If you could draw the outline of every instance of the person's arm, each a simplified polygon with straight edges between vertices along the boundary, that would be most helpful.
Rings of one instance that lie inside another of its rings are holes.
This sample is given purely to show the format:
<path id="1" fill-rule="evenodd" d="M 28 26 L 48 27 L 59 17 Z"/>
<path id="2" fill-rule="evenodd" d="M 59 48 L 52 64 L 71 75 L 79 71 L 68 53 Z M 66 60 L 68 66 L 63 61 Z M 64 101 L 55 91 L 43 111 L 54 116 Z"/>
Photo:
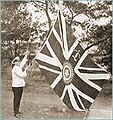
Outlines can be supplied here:
<path id="1" fill-rule="evenodd" d="M 23 68 L 26 63 L 28 59 L 27 60 L 27 55 L 25 55 L 20 64 L 20 67 Z"/>
<path id="2" fill-rule="evenodd" d="M 20 66 L 22 69 L 28 60 L 27 57 L 29 53 L 29 52 L 28 50 L 25 54 L 25 55 L 20 64 Z"/>
<path id="3" fill-rule="evenodd" d="M 24 73 L 20 67 L 15 67 L 14 71 L 14 75 L 15 73 L 18 77 L 23 78 L 27 76 L 26 70 L 25 69 Z"/>

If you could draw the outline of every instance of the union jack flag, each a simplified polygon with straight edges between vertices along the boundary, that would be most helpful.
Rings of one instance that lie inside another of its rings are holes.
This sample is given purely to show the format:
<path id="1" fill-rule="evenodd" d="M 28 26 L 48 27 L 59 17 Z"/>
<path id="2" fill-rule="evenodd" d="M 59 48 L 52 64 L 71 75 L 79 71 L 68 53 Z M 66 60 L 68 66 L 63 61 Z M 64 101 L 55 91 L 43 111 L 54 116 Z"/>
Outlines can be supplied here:
<path id="1" fill-rule="evenodd" d="M 66 25 L 66 21 L 64 17 L 60 11 L 59 10 L 58 16 L 55 23 L 51 28 L 45 42 L 35 58 L 38 62 L 39 63 L 39 67 L 42 71 L 51 87 L 65 104 L 68 107 L 73 110 L 82 111 L 84 111 L 89 108 L 94 101 L 98 94 L 101 90 L 104 82 L 104 80 L 109 79 L 109 76 L 107 72 L 92 61 L 92 60 L 87 53 L 87 49 L 86 52 L 79 43 L 78 40 L 75 40 L 75 36 L 71 37 L 70 36 L 69 32 L 68 34 L 69 28 L 67 23 Z"/>

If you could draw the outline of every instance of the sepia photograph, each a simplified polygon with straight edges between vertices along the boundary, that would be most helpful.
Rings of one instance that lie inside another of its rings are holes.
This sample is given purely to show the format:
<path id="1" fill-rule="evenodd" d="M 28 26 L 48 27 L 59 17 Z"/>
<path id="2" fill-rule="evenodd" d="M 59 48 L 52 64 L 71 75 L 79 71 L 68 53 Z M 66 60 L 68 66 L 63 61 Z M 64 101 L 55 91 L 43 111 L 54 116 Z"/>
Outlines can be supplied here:
<path id="1" fill-rule="evenodd" d="M 53 0 L 49 1 L 45 0 L 27 1 L 6 1 L 4 0 L 0 2 L 1 10 L 1 93 L 1 120 L 6 120 L 10 119 L 16 120 L 18 119 L 25 120 L 29 119 L 34 120 L 43 119 L 41 120 L 58 119 L 63 120 L 67 119 L 78 120 L 94 120 L 92 119 L 101 120 L 112 120 L 112 1 L 108 0 L 69 0 Z"/>

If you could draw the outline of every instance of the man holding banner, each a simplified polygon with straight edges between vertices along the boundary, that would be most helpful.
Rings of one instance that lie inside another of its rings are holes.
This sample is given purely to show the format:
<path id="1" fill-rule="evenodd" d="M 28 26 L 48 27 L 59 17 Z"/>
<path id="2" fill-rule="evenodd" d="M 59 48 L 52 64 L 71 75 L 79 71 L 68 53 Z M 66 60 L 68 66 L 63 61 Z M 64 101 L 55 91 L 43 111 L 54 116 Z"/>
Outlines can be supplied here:
<path id="1" fill-rule="evenodd" d="M 13 104 L 14 110 L 14 116 L 17 117 L 22 113 L 20 112 L 19 111 L 20 103 L 23 91 L 23 88 L 25 85 L 24 77 L 27 76 L 27 71 L 29 66 L 26 67 L 24 71 L 22 70 L 27 61 L 28 61 L 27 56 L 29 55 L 29 51 L 28 50 L 25 54 L 25 55 L 21 62 L 20 63 L 20 59 L 21 58 L 17 57 L 12 61 L 13 68 L 12 69 L 12 89 L 14 96 Z"/>

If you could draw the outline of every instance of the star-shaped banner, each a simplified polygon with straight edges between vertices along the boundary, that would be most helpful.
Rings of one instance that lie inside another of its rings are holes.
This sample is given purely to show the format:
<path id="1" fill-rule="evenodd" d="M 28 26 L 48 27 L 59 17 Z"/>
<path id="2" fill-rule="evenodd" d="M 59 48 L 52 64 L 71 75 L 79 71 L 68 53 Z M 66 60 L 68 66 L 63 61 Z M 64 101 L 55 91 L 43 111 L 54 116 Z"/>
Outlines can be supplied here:
<path id="1" fill-rule="evenodd" d="M 92 59 L 88 56 L 87 51 L 88 53 L 87 49 L 86 52 L 79 43 L 78 40 L 75 40 L 75 37 L 70 35 L 68 31 L 69 31 L 68 23 L 67 25 L 64 17 L 60 11 L 59 10 L 58 16 L 55 22 L 55 23 L 49 32 L 47 39 L 38 53 L 35 58 L 38 61 L 40 69 L 45 76 L 52 89 L 54 90 L 59 97 L 65 104 L 68 107 L 73 110 L 82 111 L 84 111 L 89 108 L 94 101 L 98 94 L 101 90 L 104 82 L 107 79 L 109 79 L 109 76 L 107 72 L 92 61 Z"/>

